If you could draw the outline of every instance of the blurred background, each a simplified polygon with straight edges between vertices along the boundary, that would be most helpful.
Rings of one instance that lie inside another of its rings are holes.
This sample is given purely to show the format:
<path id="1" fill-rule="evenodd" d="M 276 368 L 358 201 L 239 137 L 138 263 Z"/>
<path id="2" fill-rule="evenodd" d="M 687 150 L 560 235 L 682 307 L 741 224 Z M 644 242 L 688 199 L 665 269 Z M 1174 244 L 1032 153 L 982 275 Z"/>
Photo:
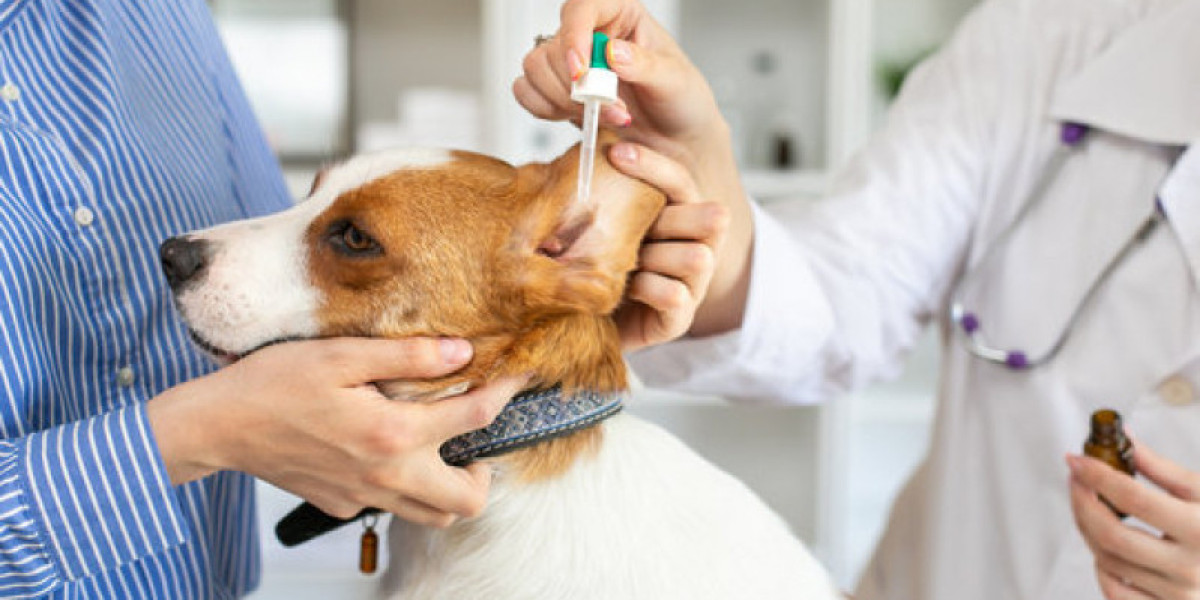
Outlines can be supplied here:
<path id="1" fill-rule="evenodd" d="M 513 101 L 510 87 L 535 36 L 556 31 L 558 0 L 213 0 L 209 1 L 244 86 L 283 165 L 294 196 L 305 194 L 317 168 L 353 153 L 400 145 L 431 145 L 483 151 L 516 163 L 552 158 L 579 139 L 571 125 L 537 122 Z M 830 177 L 879 125 L 885 108 L 911 66 L 942 44 L 974 0 L 650 0 L 647 7 L 677 38 L 708 79 L 730 126 L 748 190 L 760 203 L 821 196 Z M 719 398 L 683 396 L 642 388 L 630 410 L 666 426 L 703 455 L 747 482 L 781 513 L 846 588 L 853 586 L 885 521 L 894 494 L 923 455 L 932 412 L 938 342 L 930 335 L 914 352 L 900 378 L 815 407 L 761 408 L 728 405 Z M 299 500 L 262 483 L 259 508 L 263 531 L 264 581 L 254 600 L 368 597 L 374 581 L 356 571 L 360 526 L 354 525 L 295 549 L 283 549 L 270 534 L 276 520 Z"/>

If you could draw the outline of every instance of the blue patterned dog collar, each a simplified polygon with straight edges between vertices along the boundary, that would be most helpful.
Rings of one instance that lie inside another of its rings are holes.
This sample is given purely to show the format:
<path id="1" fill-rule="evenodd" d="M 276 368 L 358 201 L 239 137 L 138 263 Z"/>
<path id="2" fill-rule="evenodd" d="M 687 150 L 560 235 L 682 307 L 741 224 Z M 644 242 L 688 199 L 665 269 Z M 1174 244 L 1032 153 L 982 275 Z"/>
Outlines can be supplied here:
<path id="1" fill-rule="evenodd" d="M 441 457 L 450 465 L 461 466 L 480 458 L 495 456 L 542 441 L 566 435 L 596 424 L 620 411 L 629 392 L 609 392 L 581 391 L 564 397 L 559 386 L 546 389 L 522 393 L 514 398 L 491 425 L 480 430 L 451 439 L 440 448 Z M 306 501 L 276 523 L 275 533 L 280 542 L 287 547 L 294 546 L 369 514 L 378 513 L 379 509 L 367 508 L 351 519 L 341 519 L 327 515 Z"/>
<path id="2" fill-rule="evenodd" d="M 440 449 L 441 456 L 450 465 L 461 466 L 479 458 L 494 456 L 573 432 L 593 425 L 619 412 L 627 397 L 627 392 L 600 392 L 584 390 L 565 397 L 559 385 L 551 388 L 523 393 L 512 400 L 490 426 L 449 440 Z"/>

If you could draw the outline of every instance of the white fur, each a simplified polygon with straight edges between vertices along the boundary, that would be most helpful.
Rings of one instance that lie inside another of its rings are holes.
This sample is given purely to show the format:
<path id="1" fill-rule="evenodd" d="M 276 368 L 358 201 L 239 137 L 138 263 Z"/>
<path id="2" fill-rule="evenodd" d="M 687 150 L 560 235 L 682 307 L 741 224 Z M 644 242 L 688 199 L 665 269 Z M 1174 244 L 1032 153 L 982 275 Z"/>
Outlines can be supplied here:
<path id="1" fill-rule="evenodd" d="M 389 533 L 390 569 L 383 581 L 383 596 L 396 600 L 473 599 L 506 600 L 687 600 L 774 599 L 827 600 L 842 598 L 823 569 L 788 530 L 786 524 L 741 483 L 705 461 L 664 430 L 631 416 L 619 415 L 604 423 L 604 442 L 597 456 L 577 462 L 563 477 L 527 485 L 498 472 L 487 509 L 481 517 L 459 523 L 446 530 L 425 529 L 394 518 Z"/>
<path id="2" fill-rule="evenodd" d="M 237 222 L 194 233 L 191 237 L 211 241 L 212 254 L 200 280 L 181 291 L 176 298 L 181 313 L 190 326 L 207 342 L 226 352 L 242 354 L 275 339 L 312 337 L 319 332 L 315 316 L 321 302 L 321 293 L 311 285 L 307 272 L 308 249 L 304 242 L 304 235 L 309 225 L 344 193 L 401 169 L 434 168 L 449 164 L 453 158 L 447 151 L 436 149 L 401 149 L 357 156 L 326 171 L 319 186 L 307 200 L 286 211 L 257 219 Z"/>

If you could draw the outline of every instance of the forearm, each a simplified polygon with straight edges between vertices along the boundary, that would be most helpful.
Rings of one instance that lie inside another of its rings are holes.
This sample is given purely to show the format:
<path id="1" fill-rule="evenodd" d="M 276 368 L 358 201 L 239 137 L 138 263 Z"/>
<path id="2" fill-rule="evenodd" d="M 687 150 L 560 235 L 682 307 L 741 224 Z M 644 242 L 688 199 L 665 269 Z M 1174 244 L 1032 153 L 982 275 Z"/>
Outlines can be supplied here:
<path id="1" fill-rule="evenodd" d="M 729 211 L 729 226 L 724 240 L 717 252 L 714 273 L 706 295 L 697 310 L 689 335 L 696 337 L 710 336 L 734 330 L 741 326 L 750 285 L 754 230 L 752 212 L 745 193 L 729 139 L 729 128 L 718 115 L 704 137 L 696 141 L 694 175 L 705 199 L 722 202 Z"/>

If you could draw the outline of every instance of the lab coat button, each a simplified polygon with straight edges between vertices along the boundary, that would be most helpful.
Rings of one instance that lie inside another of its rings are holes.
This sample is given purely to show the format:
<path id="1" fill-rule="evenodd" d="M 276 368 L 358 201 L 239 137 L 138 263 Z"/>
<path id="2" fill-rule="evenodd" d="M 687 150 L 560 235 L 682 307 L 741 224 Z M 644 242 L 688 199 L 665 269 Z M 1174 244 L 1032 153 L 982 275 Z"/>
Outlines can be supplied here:
<path id="1" fill-rule="evenodd" d="M 94 222 L 94 213 L 86 207 L 80 207 L 74 211 L 74 218 L 77 224 L 84 227 L 88 226 Z"/>
<path id="2" fill-rule="evenodd" d="M 7 83 L 0 87 L 0 98 L 8 102 L 16 101 L 20 96 L 20 89 L 15 85 L 11 83 Z"/>
<path id="3" fill-rule="evenodd" d="M 1193 384 L 1186 378 L 1180 375 L 1174 375 L 1163 382 L 1158 388 L 1158 392 L 1163 401 L 1169 405 L 1176 406 L 1183 406 L 1191 404 L 1195 401 L 1195 392 Z"/>
<path id="4" fill-rule="evenodd" d="M 133 384 L 135 377 L 133 369 L 128 366 L 120 368 L 117 373 L 117 384 L 122 387 L 128 387 Z"/>

